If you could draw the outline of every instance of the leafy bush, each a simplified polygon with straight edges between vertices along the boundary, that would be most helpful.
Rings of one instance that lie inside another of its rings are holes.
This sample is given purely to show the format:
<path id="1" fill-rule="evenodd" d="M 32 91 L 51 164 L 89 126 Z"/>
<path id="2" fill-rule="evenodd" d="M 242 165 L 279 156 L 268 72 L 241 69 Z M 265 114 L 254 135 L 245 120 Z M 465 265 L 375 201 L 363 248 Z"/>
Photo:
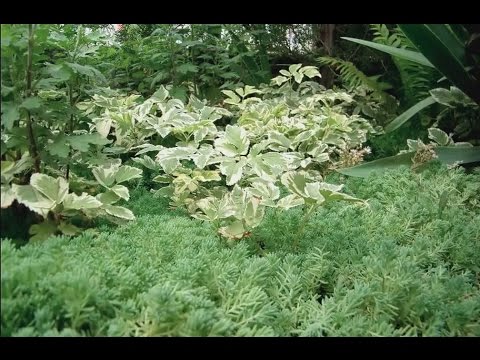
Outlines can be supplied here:
<path id="1" fill-rule="evenodd" d="M 231 240 L 243 238 L 262 222 L 266 207 L 286 209 L 304 204 L 305 220 L 320 204 L 337 200 L 360 201 L 340 193 L 341 187 L 323 182 L 322 173 L 341 164 L 361 161 L 363 152 L 350 152 L 365 143 L 367 133 L 373 130 L 369 122 L 359 116 L 350 114 L 354 101 L 346 92 L 326 90 L 313 81 L 303 80 L 321 76 L 315 67 L 295 64 L 272 80 L 272 85 L 258 89 L 252 86 L 223 91 L 228 97 L 224 102 L 231 105 L 231 111 L 218 107 L 212 107 L 192 96 L 187 104 L 173 98 L 163 86 L 149 99 L 137 104 L 132 97 L 110 98 L 99 96 L 78 105 L 92 118 L 98 132 L 106 138 L 113 129 L 116 138 L 115 145 L 129 151 L 136 149 L 139 157 L 132 159 L 152 170 L 164 172 L 152 180 L 167 184 L 155 193 L 171 198 L 173 207 L 185 207 L 193 216 L 213 223 L 221 235 Z M 232 116 L 238 120 L 235 125 L 218 126 L 215 122 L 223 117 Z M 280 199 L 280 185 L 284 186 L 290 194 Z M 170 137 L 177 140 L 173 147 L 165 141 Z M 156 151 L 155 160 L 144 154 Z"/>
<path id="2" fill-rule="evenodd" d="M 478 283 L 480 272 L 480 219 L 478 174 L 465 175 L 461 170 L 447 170 L 436 165 L 421 174 L 400 170 L 364 179 L 351 178 L 346 182 L 346 191 L 369 199 L 370 209 L 364 210 L 345 205 L 325 206 L 312 216 L 300 241 L 300 253 L 291 254 L 293 231 L 301 213 L 296 209 L 283 213 L 269 212 L 254 237 L 263 243 L 264 253 L 261 257 L 247 240 L 230 247 L 214 238 L 205 224 L 179 215 L 159 206 L 141 189 L 134 191 L 133 207 L 138 208 L 138 221 L 94 237 L 87 233 L 75 238 L 56 237 L 16 249 L 9 240 L 2 241 L 1 253 L 2 267 L 1 336 L 57 335 L 206 336 L 447 336 L 480 336 L 480 290 Z M 449 194 L 446 203 L 441 199 L 446 190 Z"/>

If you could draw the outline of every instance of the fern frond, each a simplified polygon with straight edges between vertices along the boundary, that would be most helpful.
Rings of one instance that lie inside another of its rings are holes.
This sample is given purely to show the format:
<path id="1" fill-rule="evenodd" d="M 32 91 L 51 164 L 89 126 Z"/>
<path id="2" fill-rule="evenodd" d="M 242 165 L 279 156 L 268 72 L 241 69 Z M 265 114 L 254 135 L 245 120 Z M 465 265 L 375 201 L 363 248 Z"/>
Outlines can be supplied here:
<path id="1" fill-rule="evenodd" d="M 402 92 L 407 106 L 417 102 L 425 98 L 432 87 L 438 73 L 435 69 L 430 69 L 410 61 L 405 60 L 393 57 L 393 61 L 398 70 L 402 84 Z M 410 50 L 417 50 L 414 46 L 397 25 L 392 31 L 384 24 L 370 24 L 370 28 L 373 33 L 374 37 L 373 41 L 382 44 Z"/>
<path id="2" fill-rule="evenodd" d="M 390 33 L 390 31 L 385 24 L 370 24 L 371 31 L 373 31 L 374 37 L 373 41 L 379 43 L 387 45 L 401 48 L 405 48 L 405 36 L 402 37 L 403 32 L 402 34 L 396 32 Z"/>
<path id="3" fill-rule="evenodd" d="M 347 87 L 351 89 L 361 86 L 366 87 L 374 92 L 379 98 L 384 99 L 388 98 L 388 94 L 383 91 L 388 88 L 388 84 L 376 80 L 376 77 L 369 77 L 360 70 L 352 63 L 348 61 L 327 56 L 324 56 L 317 59 L 320 65 L 332 67 L 337 72 Z"/>

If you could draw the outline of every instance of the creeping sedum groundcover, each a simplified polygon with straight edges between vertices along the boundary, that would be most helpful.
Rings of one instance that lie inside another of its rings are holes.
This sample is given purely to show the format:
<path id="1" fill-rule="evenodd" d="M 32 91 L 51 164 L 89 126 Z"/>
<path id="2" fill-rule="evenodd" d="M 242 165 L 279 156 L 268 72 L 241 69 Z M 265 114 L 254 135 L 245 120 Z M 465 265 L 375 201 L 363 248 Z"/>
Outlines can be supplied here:
<path id="1" fill-rule="evenodd" d="M 268 209 L 264 219 L 252 236 L 230 245 L 212 233 L 210 224 L 190 217 L 180 210 L 168 210 L 167 200 L 154 199 L 142 186 L 133 191 L 130 207 L 138 220 L 116 228 L 106 225 L 97 237 L 87 231 L 76 237 L 57 236 L 19 248 L 6 238 L 1 244 L 1 336 L 57 335 L 176 336 L 480 336 L 480 242 L 479 173 L 466 174 L 460 169 L 447 169 L 435 163 L 419 174 L 407 169 L 372 176 L 366 179 L 352 178 L 346 180 L 345 192 L 369 201 L 368 208 L 346 203 L 325 204 L 312 215 L 294 251 L 293 238 L 302 213 L 298 207 L 285 212 Z"/>

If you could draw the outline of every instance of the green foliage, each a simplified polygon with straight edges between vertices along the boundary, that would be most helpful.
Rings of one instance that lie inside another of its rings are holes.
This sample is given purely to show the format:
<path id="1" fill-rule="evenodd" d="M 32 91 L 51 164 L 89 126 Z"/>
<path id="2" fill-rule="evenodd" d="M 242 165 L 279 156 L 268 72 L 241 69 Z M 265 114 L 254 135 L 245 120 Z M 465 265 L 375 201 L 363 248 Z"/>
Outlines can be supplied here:
<path id="1" fill-rule="evenodd" d="M 466 164 L 480 162 L 480 147 L 475 147 L 471 144 L 467 142 L 456 142 L 445 132 L 437 128 L 428 128 L 428 138 L 432 141 L 427 145 L 419 139 L 415 140 L 409 139 L 407 141 L 408 149 L 400 151 L 398 155 L 383 158 L 358 165 L 352 167 L 337 169 L 338 172 L 347 175 L 367 178 L 372 172 L 379 172 L 407 165 L 411 165 L 412 169 L 416 169 L 433 160 L 437 160 L 444 164 L 455 167 L 461 164 Z"/>
<path id="2" fill-rule="evenodd" d="M 55 178 L 41 173 L 35 173 L 31 176 L 29 185 L 19 185 L 15 184 L 2 186 L 2 208 L 10 206 L 14 200 L 41 216 L 45 221 L 39 224 L 35 224 L 30 227 L 31 240 L 43 240 L 58 232 L 69 236 L 76 235 L 81 230 L 66 219 L 80 215 L 87 218 L 106 217 L 115 221 L 119 219 L 131 220 L 135 218 L 130 210 L 113 204 L 122 199 L 129 201 L 129 191 L 127 187 L 119 184 L 141 176 L 142 170 L 128 166 L 120 166 L 120 160 L 110 164 L 93 168 L 93 173 L 99 184 L 108 190 L 95 197 L 85 192 L 79 195 L 69 191 L 69 183 L 62 177 Z M 19 167 L 18 163 L 9 170 Z"/>
<path id="3" fill-rule="evenodd" d="M 452 27 L 446 24 L 403 24 L 398 25 L 415 46 L 433 65 L 437 69 L 453 84 L 479 105 L 480 105 L 480 81 L 471 75 L 467 69 L 468 65 L 478 65 L 478 62 L 472 61 L 472 57 L 468 58 L 465 41 L 458 37 L 458 32 L 453 31 Z M 459 24 L 454 29 L 465 31 Z"/>
<path id="4" fill-rule="evenodd" d="M 263 241 L 266 256 L 256 255 L 248 242 L 241 242 L 230 248 L 218 241 L 205 224 L 169 212 L 139 190 L 132 205 L 141 215 L 138 221 L 94 237 L 86 233 L 72 240 L 57 237 L 16 249 L 10 241 L 2 241 L 1 252 L 2 270 L 1 336 L 281 336 L 480 336 L 480 296 L 478 280 L 480 268 L 479 175 L 466 175 L 462 171 L 433 167 L 419 175 L 402 170 L 368 178 L 347 180 L 347 191 L 369 199 L 370 206 L 367 211 L 348 206 L 327 206 L 312 216 L 300 241 L 300 253 L 291 254 L 292 232 L 300 215 L 296 210 L 283 213 L 268 212 L 254 239 Z"/>
<path id="5" fill-rule="evenodd" d="M 465 42 L 462 36 L 458 37 L 459 32 L 467 32 L 460 26 L 450 26 L 443 24 L 424 24 L 412 25 L 404 24 L 399 26 L 403 34 L 397 30 L 396 34 L 389 38 L 389 33 L 386 27 L 377 27 L 377 41 L 385 42 L 389 45 L 357 39 L 347 38 L 344 39 L 380 50 L 400 59 L 409 61 L 415 64 L 436 69 L 443 74 L 457 87 L 452 87 L 462 98 L 471 97 L 470 106 L 478 107 L 480 96 L 478 79 L 470 74 L 468 66 L 475 62 L 475 60 L 467 59 Z M 421 110 L 436 102 L 443 104 L 433 92 L 438 92 L 443 90 L 435 89 L 430 91 L 431 95 L 412 106 L 405 112 L 392 121 L 386 129 L 388 131 L 393 131 Z M 408 39 L 409 46 L 414 47 L 420 51 L 408 50 L 405 46 L 401 47 L 402 39 Z M 401 73 L 405 73 L 405 67 L 397 59 L 397 64 Z M 477 121 L 473 118 L 473 133 L 477 127 Z M 465 126 L 460 125 L 459 128 L 465 131 Z M 461 100 L 463 105 L 468 102 Z M 423 93 L 418 90 L 418 94 Z"/>
<path id="6" fill-rule="evenodd" d="M 399 73 L 401 81 L 402 102 L 407 106 L 411 106 L 429 96 L 429 91 L 434 85 L 438 78 L 438 71 L 429 67 L 421 65 L 417 63 L 400 58 L 394 56 L 392 59 Z M 385 24 L 371 24 L 371 29 L 375 36 L 373 41 L 377 43 L 395 47 L 400 49 L 417 50 L 414 46 L 397 25 L 391 32 Z"/>
<path id="7" fill-rule="evenodd" d="M 113 169 L 107 165 L 108 157 L 102 150 L 109 142 L 103 128 L 98 130 L 80 113 L 77 107 L 80 101 L 86 99 L 92 91 L 101 93 L 100 86 L 105 85 L 106 79 L 102 73 L 92 65 L 99 48 L 106 43 L 106 37 L 97 31 L 87 32 L 82 26 L 64 25 L 4 25 L 2 29 L 2 75 L 2 209 L 12 206 L 19 210 L 19 203 L 37 214 L 45 222 L 31 225 L 29 232 L 34 240 L 44 239 L 57 232 L 72 236 L 81 230 L 67 219 L 85 216 L 89 219 L 99 216 L 115 219 L 134 220 L 134 214 L 127 209 L 113 204 L 121 199 L 128 200 L 129 195 L 127 187 L 118 184 L 139 176 L 142 170 L 126 166 L 120 167 L 120 159 L 114 161 L 116 174 L 114 187 L 112 180 L 107 184 L 98 176 L 100 169 Z M 101 165 L 92 170 L 99 184 L 109 190 L 97 199 L 85 191 L 93 182 L 76 175 L 73 170 L 83 173 L 94 165 Z"/>
<path id="8" fill-rule="evenodd" d="M 361 86 L 365 86 L 374 92 L 381 99 L 385 100 L 388 95 L 383 91 L 391 87 L 389 84 L 379 82 L 373 77 L 368 77 L 351 62 L 331 57 L 324 56 L 318 59 L 319 65 L 327 65 L 333 67 L 338 73 L 349 88 L 353 88 Z"/>
<path id="9" fill-rule="evenodd" d="M 97 124 L 128 115 L 136 135 L 135 140 L 143 140 L 143 144 L 131 143 L 130 150 L 136 149 L 138 157 L 133 160 L 152 170 L 162 169 L 163 173 L 152 180 L 167 185 L 155 191 L 156 195 L 170 197 L 172 207 L 185 207 L 193 216 L 212 222 L 220 234 L 232 240 L 242 238 L 261 223 L 266 207 L 278 207 L 277 201 L 285 208 L 302 205 L 301 199 L 289 197 L 280 200 L 279 190 L 281 175 L 287 172 L 298 172 L 298 176 L 308 177 L 312 192 L 308 198 L 314 198 L 319 206 L 324 200 L 320 194 L 325 187 L 320 174 L 334 166 L 338 158 L 351 149 L 358 147 L 366 140 L 366 134 L 374 129 L 360 115 L 349 115 L 355 103 L 351 96 L 343 91 L 324 90 L 316 82 L 304 80 L 321 76 L 315 67 L 296 64 L 282 71 L 280 76 L 272 79 L 272 85 L 258 89 L 249 85 L 233 90 L 222 90 L 228 97 L 224 102 L 231 105 L 231 111 L 218 107 L 210 107 L 193 96 L 187 104 L 171 97 L 166 88 L 162 87 L 151 97 L 140 104 L 134 104 L 127 110 L 113 107 L 119 101 L 114 98 L 97 98 L 81 105 L 88 114 L 100 113 Z M 219 128 L 215 123 L 224 116 L 235 117 L 238 124 Z M 123 133 L 122 129 L 117 127 L 115 133 L 117 145 L 120 138 L 128 142 L 133 133 Z M 165 146 L 167 137 L 178 139 L 175 147 Z M 338 192 L 340 188 L 332 188 L 336 195 L 332 199 L 345 200 Z M 155 160 L 143 154 L 156 151 Z M 307 214 L 315 210 L 314 204 L 308 204 Z"/>

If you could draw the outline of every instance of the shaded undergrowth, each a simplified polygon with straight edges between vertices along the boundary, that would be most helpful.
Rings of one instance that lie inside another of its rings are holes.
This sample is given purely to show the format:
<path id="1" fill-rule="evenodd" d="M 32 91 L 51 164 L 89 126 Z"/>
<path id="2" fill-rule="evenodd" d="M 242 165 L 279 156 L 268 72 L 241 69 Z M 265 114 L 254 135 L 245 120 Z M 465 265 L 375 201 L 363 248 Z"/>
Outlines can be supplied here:
<path id="1" fill-rule="evenodd" d="M 32 243 L 17 249 L 10 240 L 2 240 L 1 306 L 1 336 L 22 335 L 88 335 L 185 336 L 189 335 L 280 336 L 423 336 L 480 335 L 480 175 L 445 169 L 436 165 L 420 174 L 400 170 L 364 179 L 346 179 L 346 192 L 368 200 L 368 207 L 334 204 L 321 208 L 311 217 L 295 252 L 292 245 L 301 215 L 300 209 L 269 212 L 261 226 L 247 239 L 230 246 L 218 239 L 209 225 L 187 217 L 182 212 L 169 210 L 166 200 L 154 198 L 143 188 L 133 190 L 131 208 L 138 220 L 117 228 L 105 226 L 98 236 L 87 233 L 75 238 L 55 237 L 41 243 Z"/>

